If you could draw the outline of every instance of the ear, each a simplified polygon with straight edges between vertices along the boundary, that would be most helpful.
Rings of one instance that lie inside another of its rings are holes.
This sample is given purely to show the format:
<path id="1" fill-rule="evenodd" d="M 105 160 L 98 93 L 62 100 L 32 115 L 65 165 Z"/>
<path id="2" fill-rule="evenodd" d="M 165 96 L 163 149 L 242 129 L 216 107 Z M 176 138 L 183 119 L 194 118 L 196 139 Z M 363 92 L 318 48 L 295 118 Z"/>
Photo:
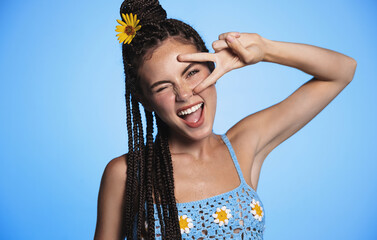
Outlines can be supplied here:
<path id="1" fill-rule="evenodd" d="M 140 102 L 147 111 L 153 112 L 153 108 L 152 107 L 149 103 L 149 102 L 143 95 L 139 93 L 135 93 L 134 95 L 137 101 Z"/>

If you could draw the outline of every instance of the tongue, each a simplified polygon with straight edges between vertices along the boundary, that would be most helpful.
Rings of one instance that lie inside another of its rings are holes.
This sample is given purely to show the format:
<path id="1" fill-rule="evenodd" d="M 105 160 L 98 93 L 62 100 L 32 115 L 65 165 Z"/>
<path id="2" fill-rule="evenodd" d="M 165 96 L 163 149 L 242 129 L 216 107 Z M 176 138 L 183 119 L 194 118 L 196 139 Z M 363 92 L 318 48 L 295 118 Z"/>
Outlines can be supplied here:
<path id="1" fill-rule="evenodd" d="M 202 112 L 202 108 L 199 108 L 198 110 L 190 114 L 183 116 L 183 119 L 187 121 L 192 123 L 196 123 L 200 118 Z"/>

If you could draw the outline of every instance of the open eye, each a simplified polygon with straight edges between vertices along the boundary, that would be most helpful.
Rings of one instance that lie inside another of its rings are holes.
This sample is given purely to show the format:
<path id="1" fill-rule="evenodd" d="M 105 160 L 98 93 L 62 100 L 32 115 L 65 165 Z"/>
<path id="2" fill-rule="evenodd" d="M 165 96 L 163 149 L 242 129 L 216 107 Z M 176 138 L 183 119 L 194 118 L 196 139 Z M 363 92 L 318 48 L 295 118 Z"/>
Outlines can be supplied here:
<path id="1" fill-rule="evenodd" d="M 197 69 L 193 69 L 195 70 L 190 71 L 187 75 L 188 78 L 194 75 L 200 71 Z"/>

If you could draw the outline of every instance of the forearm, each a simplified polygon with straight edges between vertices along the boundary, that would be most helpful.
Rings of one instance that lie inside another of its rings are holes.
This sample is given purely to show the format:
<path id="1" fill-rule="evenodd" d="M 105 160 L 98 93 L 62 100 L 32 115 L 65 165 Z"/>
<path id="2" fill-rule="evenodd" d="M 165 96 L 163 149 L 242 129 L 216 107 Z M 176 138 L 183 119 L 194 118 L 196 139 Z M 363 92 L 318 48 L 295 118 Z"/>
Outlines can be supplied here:
<path id="1" fill-rule="evenodd" d="M 316 79 L 331 81 L 350 82 L 353 78 L 356 67 L 356 61 L 352 58 L 340 53 L 327 49 L 305 44 L 284 42 L 269 40 L 264 38 L 266 48 L 265 51 L 265 56 L 263 61 L 276 63 L 296 68 L 315 77 Z"/>

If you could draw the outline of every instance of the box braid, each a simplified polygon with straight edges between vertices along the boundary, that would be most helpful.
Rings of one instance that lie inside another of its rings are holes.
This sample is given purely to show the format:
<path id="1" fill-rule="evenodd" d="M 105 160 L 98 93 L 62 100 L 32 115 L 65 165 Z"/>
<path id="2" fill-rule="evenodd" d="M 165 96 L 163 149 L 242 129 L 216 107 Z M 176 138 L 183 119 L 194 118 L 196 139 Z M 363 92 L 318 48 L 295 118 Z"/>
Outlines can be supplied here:
<path id="1" fill-rule="evenodd" d="M 140 88 L 138 70 L 141 65 L 162 42 L 169 38 L 173 38 L 183 43 L 194 45 L 199 52 L 209 52 L 198 33 L 190 26 L 176 19 L 167 19 L 166 13 L 157 0 L 125 0 L 120 7 L 120 13 L 130 13 L 137 14 L 141 27 L 130 44 L 122 44 L 122 51 L 125 77 L 125 84 L 126 118 L 128 137 L 127 172 L 126 189 L 124 197 L 124 220 L 122 232 L 122 237 L 142 239 L 155 239 L 154 202 L 155 201 L 163 239 L 181 239 L 177 208 L 174 193 L 174 182 L 172 161 L 168 143 L 168 127 L 157 115 L 145 110 L 146 124 L 146 143 L 144 143 L 144 137 L 138 97 L 142 92 Z M 158 131 L 155 140 L 153 136 L 154 117 L 155 118 Z M 209 69 L 213 71 L 214 63 L 208 63 Z"/>

